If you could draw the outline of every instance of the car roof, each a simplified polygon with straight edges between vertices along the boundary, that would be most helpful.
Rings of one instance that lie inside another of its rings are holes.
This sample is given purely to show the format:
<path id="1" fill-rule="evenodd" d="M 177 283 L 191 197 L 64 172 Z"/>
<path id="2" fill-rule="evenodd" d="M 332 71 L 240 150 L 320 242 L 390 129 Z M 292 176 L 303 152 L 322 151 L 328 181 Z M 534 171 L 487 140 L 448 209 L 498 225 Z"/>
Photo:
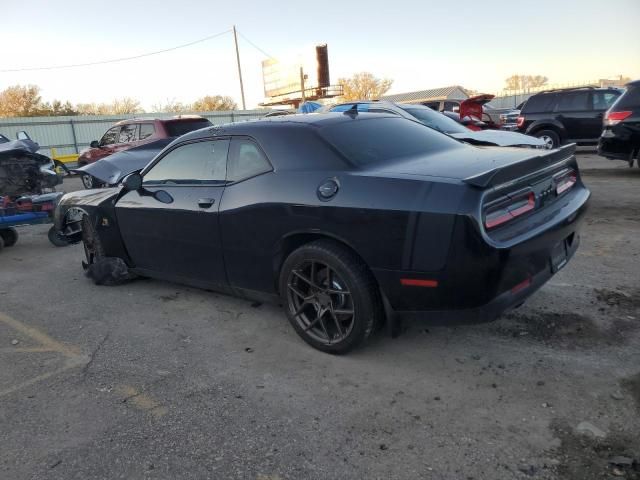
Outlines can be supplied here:
<path id="1" fill-rule="evenodd" d="M 241 136 L 243 135 L 252 136 L 254 132 L 275 129 L 319 128 L 330 125 L 351 121 L 378 118 L 398 118 L 396 115 L 381 113 L 358 112 L 356 116 L 345 112 L 328 112 L 324 113 L 297 114 L 269 117 L 256 120 L 218 125 L 193 131 L 179 137 L 179 141 L 208 138 L 212 136 L 237 135 Z"/>
<path id="2" fill-rule="evenodd" d="M 608 87 L 596 87 L 585 86 L 581 87 L 572 87 L 568 88 L 556 89 L 544 90 L 536 93 L 533 95 L 543 95 L 552 94 L 565 93 L 579 91 L 583 90 L 590 91 L 614 91 L 621 92 L 623 89 L 619 87 L 610 86 Z"/>
<path id="3" fill-rule="evenodd" d="M 122 120 L 115 123 L 114 126 L 130 124 L 139 123 L 158 122 L 162 123 L 171 122 L 177 122 L 195 120 L 206 120 L 206 118 L 198 115 L 177 115 L 179 116 L 169 117 L 170 118 L 165 117 L 161 118 L 157 117 L 138 117 L 127 119 Z"/>

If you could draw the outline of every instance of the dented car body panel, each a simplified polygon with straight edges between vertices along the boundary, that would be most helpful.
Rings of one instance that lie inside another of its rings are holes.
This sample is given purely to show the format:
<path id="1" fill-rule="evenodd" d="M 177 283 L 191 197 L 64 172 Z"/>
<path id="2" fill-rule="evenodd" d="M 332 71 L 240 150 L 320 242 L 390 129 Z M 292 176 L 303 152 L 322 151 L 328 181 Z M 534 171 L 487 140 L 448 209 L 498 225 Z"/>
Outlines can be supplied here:
<path id="1" fill-rule="evenodd" d="M 175 150 L 200 142 L 230 141 L 227 170 L 231 172 L 236 142 L 247 140 L 258 147 L 272 168 L 240 180 L 228 177 L 225 182 L 144 182 L 139 190 L 128 191 L 123 187 L 71 193 L 63 198 L 56 213 L 56 226 L 63 232 L 71 227 L 67 217 L 80 213 L 89 216 L 109 256 L 121 258 L 136 273 L 255 298 L 278 298 L 278 275 L 284 259 L 299 246 L 322 237 L 332 239 L 357 254 L 373 273 L 390 315 L 430 317 L 448 321 L 488 321 L 527 298 L 571 258 L 579 245 L 580 225 L 590 196 L 579 175 L 572 145 L 552 152 L 524 149 L 478 148 L 462 143 L 417 123 L 392 115 L 333 113 L 318 115 L 292 115 L 191 132 L 172 143 L 141 172 L 143 180 Z M 327 181 L 334 187 L 327 198 L 322 196 Z"/>

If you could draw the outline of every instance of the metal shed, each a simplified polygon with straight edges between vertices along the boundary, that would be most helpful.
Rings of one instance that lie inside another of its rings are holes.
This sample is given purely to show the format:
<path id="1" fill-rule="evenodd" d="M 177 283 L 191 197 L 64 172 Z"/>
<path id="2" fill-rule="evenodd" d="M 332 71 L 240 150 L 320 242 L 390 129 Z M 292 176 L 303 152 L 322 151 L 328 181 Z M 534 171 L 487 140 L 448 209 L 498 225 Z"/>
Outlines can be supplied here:
<path id="1" fill-rule="evenodd" d="M 400 103 L 419 103 L 436 101 L 455 100 L 463 100 L 469 98 L 469 96 L 463 87 L 457 85 L 453 86 L 432 89 L 396 94 L 382 96 L 380 99 L 382 100 Z"/>

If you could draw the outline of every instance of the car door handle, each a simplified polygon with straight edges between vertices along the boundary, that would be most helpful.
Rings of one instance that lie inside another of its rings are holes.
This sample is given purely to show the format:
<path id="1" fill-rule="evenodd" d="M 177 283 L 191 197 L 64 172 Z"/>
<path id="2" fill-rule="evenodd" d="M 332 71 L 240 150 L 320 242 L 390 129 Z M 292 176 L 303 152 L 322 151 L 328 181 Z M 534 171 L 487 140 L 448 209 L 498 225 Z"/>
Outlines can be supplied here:
<path id="1" fill-rule="evenodd" d="M 215 199 L 213 198 L 202 198 L 198 200 L 198 206 L 201 208 L 209 208 L 215 203 Z"/>

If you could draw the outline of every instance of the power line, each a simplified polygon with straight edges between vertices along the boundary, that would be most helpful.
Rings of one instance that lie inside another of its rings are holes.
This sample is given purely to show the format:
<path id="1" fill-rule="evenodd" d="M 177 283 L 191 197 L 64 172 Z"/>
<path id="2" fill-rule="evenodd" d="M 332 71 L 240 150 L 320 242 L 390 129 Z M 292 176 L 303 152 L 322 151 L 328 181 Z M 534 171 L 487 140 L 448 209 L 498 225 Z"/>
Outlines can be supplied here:
<path id="1" fill-rule="evenodd" d="M 13 68 L 9 69 L 1 69 L 0 73 L 35 71 L 61 69 L 83 67 L 120 62 L 132 60 L 164 53 L 175 50 L 187 47 L 210 40 L 231 32 L 231 28 L 222 32 L 199 39 L 194 41 L 168 48 L 138 55 L 107 60 L 84 63 L 52 66 L 40 67 Z"/>
<path id="2" fill-rule="evenodd" d="M 263 54 L 269 58 L 275 60 L 275 58 L 264 50 L 255 44 L 239 31 L 236 32 L 247 42 L 252 46 L 258 50 Z"/>

